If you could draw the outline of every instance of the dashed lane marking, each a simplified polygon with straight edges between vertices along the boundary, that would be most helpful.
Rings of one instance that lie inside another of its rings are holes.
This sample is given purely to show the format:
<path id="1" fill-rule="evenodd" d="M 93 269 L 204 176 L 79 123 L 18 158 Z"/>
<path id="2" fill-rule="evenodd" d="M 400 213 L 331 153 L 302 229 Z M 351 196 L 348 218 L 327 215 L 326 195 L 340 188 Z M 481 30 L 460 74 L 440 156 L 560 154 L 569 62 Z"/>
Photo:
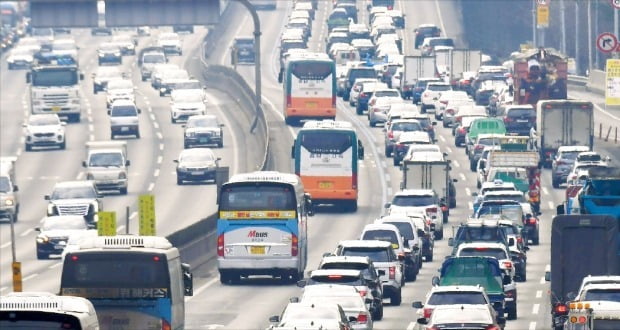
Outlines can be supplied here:
<path id="1" fill-rule="evenodd" d="M 554 202 L 549 201 L 551 202 L 548 202 L 549 208 L 551 209 L 555 209 L 555 207 L 553 203 Z"/>
<path id="2" fill-rule="evenodd" d="M 446 149 L 448 153 L 452 153 L 452 149 L 449 147 L 444 148 Z"/>
<path id="3" fill-rule="evenodd" d="M 466 187 L 465 190 L 467 196 L 471 196 L 471 190 L 470 189 Z"/>
<path id="4" fill-rule="evenodd" d="M 535 322 L 530 322 L 529 326 L 529 330 L 535 330 L 536 328 L 537 323 Z"/>
<path id="5" fill-rule="evenodd" d="M 62 262 L 58 262 L 56 263 L 55 263 L 51 265 L 47 268 L 52 269 L 53 269 L 58 267 L 62 265 Z"/>
<path id="6" fill-rule="evenodd" d="M 452 161 L 452 165 L 453 163 L 457 168 L 461 166 L 460 165 L 458 161 L 457 160 L 453 160 L 455 161 Z"/>
<path id="7" fill-rule="evenodd" d="M 151 182 L 148 187 L 147 189 L 148 191 L 152 191 L 154 187 L 154 183 L 152 182 Z"/>
<path id="8" fill-rule="evenodd" d="M 439 139 L 443 142 L 445 142 L 446 141 L 444 137 L 441 135 L 439 135 Z"/>
<path id="9" fill-rule="evenodd" d="M 11 244 L 11 242 L 6 242 L 6 243 L 1 245 L 0 248 L 1 249 L 3 249 L 10 246 Z"/>
<path id="10" fill-rule="evenodd" d="M 32 274 L 27 276 L 22 279 L 23 282 L 30 280 L 38 276 L 39 275 L 38 273 L 34 273 Z"/>
<path id="11" fill-rule="evenodd" d="M 124 231 L 126 227 L 124 226 L 126 225 L 122 225 L 117 228 L 117 233 L 120 233 Z"/>
<path id="12" fill-rule="evenodd" d="M 158 139 L 162 140 L 163 138 L 163 134 L 162 136 L 161 132 L 158 131 L 156 134 L 158 138 Z"/>
<path id="13" fill-rule="evenodd" d="M 542 277 L 541 278 L 539 282 L 541 284 L 545 284 L 546 280 L 545 282 L 545 277 L 544 276 Z"/>
<path id="14" fill-rule="evenodd" d="M 460 178 L 464 181 L 466 181 L 466 176 L 462 173 L 460 173 Z"/>
<path id="15" fill-rule="evenodd" d="M 153 175 L 155 176 L 153 177 L 158 177 L 160 173 L 160 171 L 161 170 L 157 169 L 155 170 Z"/>
<path id="16" fill-rule="evenodd" d="M 21 234 L 20 233 L 20 237 L 24 237 L 31 233 L 34 230 L 31 228 L 26 230 Z"/>
<path id="17" fill-rule="evenodd" d="M 160 156 L 158 156 L 157 161 L 158 164 L 161 164 L 163 160 L 163 158 L 160 154 Z"/>
<path id="18" fill-rule="evenodd" d="M 546 187 L 542 187 L 542 191 L 544 195 L 549 195 L 549 193 Z"/>
<path id="19" fill-rule="evenodd" d="M 540 308 L 540 304 L 534 304 L 532 310 L 532 314 L 536 314 L 534 315 L 538 314 Z"/>
<path id="20" fill-rule="evenodd" d="M 537 290 L 536 294 L 536 298 L 541 298 L 542 296 L 542 290 Z"/>
<path id="21" fill-rule="evenodd" d="M 164 144 L 162 143 L 159 144 L 159 149 L 162 150 L 164 150 Z"/>
<path id="22" fill-rule="evenodd" d="M 472 202 L 468 202 L 468 206 L 470 210 L 473 210 L 473 203 Z"/>

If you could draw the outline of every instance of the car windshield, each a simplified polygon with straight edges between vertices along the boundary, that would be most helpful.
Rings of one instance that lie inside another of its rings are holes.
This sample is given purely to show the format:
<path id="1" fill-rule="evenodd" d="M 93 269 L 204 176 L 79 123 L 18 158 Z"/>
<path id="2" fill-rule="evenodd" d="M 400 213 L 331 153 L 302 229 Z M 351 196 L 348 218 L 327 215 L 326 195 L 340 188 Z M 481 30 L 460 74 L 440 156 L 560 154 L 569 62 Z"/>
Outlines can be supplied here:
<path id="1" fill-rule="evenodd" d="M 190 117 L 189 121 L 188 121 L 186 126 L 187 128 L 206 127 L 218 127 L 219 125 L 216 118 L 205 117 L 199 118 L 192 118 Z"/>
<path id="2" fill-rule="evenodd" d="M 412 225 L 410 223 L 404 222 L 386 222 L 387 224 L 391 224 L 397 227 L 401 236 L 402 236 L 407 240 L 411 240 L 415 238 Z"/>
<path id="3" fill-rule="evenodd" d="M 523 194 L 513 194 L 507 195 L 509 194 L 495 195 L 490 195 L 488 194 L 484 196 L 484 200 L 486 201 L 499 200 L 510 200 L 515 201 L 520 203 L 524 203 L 525 199 Z"/>
<path id="4" fill-rule="evenodd" d="M 398 123 L 393 123 L 391 126 L 391 130 L 396 131 L 421 131 L 422 129 L 421 125 L 417 122 L 396 122 Z"/>
<path id="5" fill-rule="evenodd" d="M 620 288 L 616 289 L 611 289 L 608 288 L 604 289 L 592 289 L 587 291 L 585 297 L 585 301 L 607 301 L 620 302 Z"/>
<path id="6" fill-rule="evenodd" d="M 289 320 L 317 319 L 340 319 L 338 313 L 338 309 L 317 306 L 313 307 L 305 306 L 295 306 L 291 303 L 286 309 L 282 317 L 282 321 Z"/>
<path id="7" fill-rule="evenodd" d="M 498 241 L 502 240 L 497 227 L 488 227 L 486 226 L 478 227 L 462 226 L 458 231 L 456 236 L 456 240 L 461 241 Z"/>
<path id="8" fill-rule="evenodd" d="M 342 252 L 342 256 L 366 256 L 370 258 L 374 262 L 390 262 L 389 250 L 384 248 L 374 248 L 368 247 L 370 248 L 358 247 L 351 247 L 347 248 L 344 248 Z"/>
<path id="9" fill-rule="evenodd" d="M 564 160 L 574 161 L 577 157 L 580 152 L 578 151 L 572 151 L 570 152 L 562 152 L 560 157 L 563 161 Z"/>
<path id="10" fill-rule="evenodd" d="M 433 196 L 427 196 L 421 195 L 423 196 L 395 196 L 391 204 L 395 206 L 408 207 L 414 207 L 431 205 L 435 203 L 435 200 Z"/>
<path id="11" fill-rule="evenodd" d="M 76 45 L 73 43 L 67 43 L 64 42 L 60 43 L 55 43 L 52 45 L 52 49 L 55 50 L 72 50 L 76 49 Z"/>
<path id="12" fill-rule="evenodd" d="M 213 154 L 206 152 L 201 152 L 199 153 L 194 152 L 190 153 L 183 153 L 178 161 L 183 162 L 196 162 L 211 161 L 215 160 Z"/>
<path id="13" fill-rule="evenodd" d="M 443 85 L 431 84 L 427 86 L 427 89 L 431 91 L 447 91 L 451 90 L 451 87 L 448 85 Z"/>
<path id="14" fill-rule="evenodd" d="M 71 186 L 69 187 L 57 187 L 53 192 L 51 196 L 51 200 L 72 199 L 95 199 L 97 196 L 96 192 L 94 188 L 90 187 Z"/>
<path id="15" fill-rule="evenodd" d="M 488 146 L 499 145 L 500 143 L 500 142 L 499 138 L 479 138 L 477 144 Z"/>
<path id="16" fill-rule="evenodd" d="M 464 304 L 488 304 L 481 292 L 460 292 L 456 291 L 454 292 L 436 292 L 432 294 L 427 303 L 427 305 L 441 305 Z"/>
<path id="17" fill-rule="evenodd" d="M 80 217 L 61 217 L 60 219 L 53 217 L 47 218 L 44 222 L 42 226 L 42 231 L 57 230 L 74 230 L 87 229 L 87 225 L 85 220 Z"/>
<path id="18" fill-rule="evenodd" d="M 535 117 L 536 115 L 536 111 L 532 109 L 512 109 L 508 111 L 508 116 L 513 117 Z"/>
<path id="19" fill-rule="evenodd" d="M 54 115 L 48 115 L 50 116 L 45 115 L 47 116 L 32 116 L 29 121 L 29 125 L 34 126 L 59 125 L 60 123 L 58 117 Z"/>
<path id="20" fill-rule="evenodd" d="M 473 256 L 490 257 L 500 260 L 503 259 L 508 259 L 505 251 L 501 249 L 479 247 L 476 248 L 465 248 L 461 250 L 458 254 L 459 257 Z"/>
<path id="21" fill-rule="evenodd" d="M 178 81 L 173 84 L 174 91 L 175 90 L 188 90 L 192 89 L 194 90 L 198 89 L 202 89 L 200 82 L 196 81 Z"/>
<path id="22" fill-rule="evenodd" d="M 178 103 L 189 102 L 193 103 L 197 102 L 201 102 L 203 101 L 202 94 L 200 93 L 182 93 L 180 94 L 174 93 L 172 97 L 174 103 L 175 102 L 180 102 Z"/>
<path id="23" fill-rule="evenodd" d="M 5 176 L 1 176 L 3 177 L 0 177 L 0 192 L 5 193 L 10 192 L 11 190 L 11 186 L 9 178 Z"/>
<path id="24" fill-rule="evenodd" d="M 396 232 L 389 230 L 370 230 L 363 233 L 362 238 L 364 240 L 377 240 L 386 241 L 392 243 L 393 248 L 399 248 L 398 242 L 398 238 Z"/>
<path id="25" fill-rule="evenodd" d="M 373 94 L 377 97 L 399 97 L 399 93 L 396 91 L 377 91 Z"/>
<path id="26" fill-rule="evenodd" d="M 596 154 L 585 154 L 587 155 L 580 154 L 582 155 L 578 155 L 577 159 L 578 161 L 589 162 L 598 162 L 602 161 L 602 157 L 600 155 Z"/>
<path id="27" fill-rule="evenodd" d="M 361 280 L 359 276 L 339 275 L 336 274 L 332 275 L 323 275 L 311 276 L 308 284 L 312 285 L 315 284 L 322 284 L 326 283 L 333 284 L 337 284 L 353 286 L 358 286 L 363 285 Z"/>
<path id="28" fill-rule="evenodd" d="M 116 117 L 132 117 L 137 116 L 137 112 L 135 107 L 133 106 L 113 106 L 111 113 L 111 116 Z"/>
<path id="29" fill-rule="evenodd" d="M 121 152 L 115 152 L 105 153 L 101 152 L 103 153 L 98 153 L 92 154 L 89 160 L 89 166 L 94 167 L 99 167 L 103 166 L 108 167 L 114 166 L 115 167 L 119 167 L 123 166 L 123 158 Z"/>
<path id="30" fill-rule="evenodd" d="M 165 55 L 161 54 L 145 54 L 143 57 L 143 63 L 165 63 Z"/>

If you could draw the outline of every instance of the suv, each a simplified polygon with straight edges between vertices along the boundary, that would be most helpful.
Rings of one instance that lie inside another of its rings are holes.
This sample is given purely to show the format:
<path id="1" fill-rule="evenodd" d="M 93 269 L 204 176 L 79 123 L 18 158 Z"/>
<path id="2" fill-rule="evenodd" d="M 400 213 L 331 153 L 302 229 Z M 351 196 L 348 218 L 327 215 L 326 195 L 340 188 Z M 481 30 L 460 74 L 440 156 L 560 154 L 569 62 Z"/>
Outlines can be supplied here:
<path id="1" fill-rule="evenodd" d="M 195 115 L 189 117 L 186 124 L 183 125 L 184 131 L 184 147 L 185 149 L 197 146 L 205 146 L 213 144 L 216 144 L 218 148 L 223 148 L 223 129 L 224 125 L 220 123 L 217 117 L 213 115 Z"/>
<path id="2" fill-rule="evenodd" d="M 403 237 L 397 227 L 391 224 L 386 224 L 376 223 L 374 224 L 368 224 L 364 227 L 360 236 L 360 240 L 381 240 L 390 242 L 395 253 L 399 256 L 404 256 L 404 276 L 405 280 L 415 281 L 416 278 L 419 271 L 419 264 L 411 256 L 411 250 L 406 245 Z"/>
<path id="3" fill-rule="evenodd" d="M 362 88 L 365 83 L 378 83 L 378 80 L 375 78 L 360 78 L 355 80 L 354 84 L 350 92 L 349 102 L 350 106 L 357 106 L 357 102 L 358 98 L 362 91 Z"/>
<path id="4" fill-rule="evenodd" d="M 417 104 L 421 102 L 421 98 L 423 93 L 426 89 L 428 83 L 433 82 L 443 82 L 440 78 L 434 77 L 427 77 L 425 78 L 420 78 L 416 81 L 414 87 L 413 85 L 412 100 L 413 104 Z"/>
<path id="5" fill-rule="evenodd" d="M 484 289 L 478 285 L 463 285 L 453 286 L 450 285 L 446 286 L 433 286 L 430 291 L 426 294 L 426 298 L 424 304 L 420 301 L 414 301 L 411 306 L 418 309 L 417 313 L 419 318 L 423 317 L 428 319 L 430 318 L 435 307 L 443 305 L 460 305 L 464 304 L 469 305 L 483 305 L 487 306 L 492 315 L 496 314 Z"/>
<path id="6" fill-rule="evenodd" d="M 372 82 L 367 82 L 363 83 L 356 99 L 356 114 L 361 115 L 364 111 L 368 110 L 369 101 L 373 95 L 376 89 L 381 88 L 387 88 L 386 84 L 376 81 Z"/>
<path id="7" fill-rule="evenodd" d="M 414 119 L 398 119 L 390 121 L 390 125 L 383 129 L 385 133 L 385 148 L 384 152 L 386 157 L 393 156 L 394 146 L 399 137 L 402 132 L 422 131 L 422 126 L 418 120 Z"/>
<path id="8" fill-rule="evenodd" d="M 343 96 L 343 100 L 348 101 L 350 96 L 350 92 L 353 85 L 356 79 L 361 78 L 372 78 L 376 79 L 377 75 L 375 69 L 371 67 L 351 67 L 347 72 L 345 80 L 344 92 Z"/>
<path id="9" fill-rule="evenodd" d="M 417 228 L 412 218 L 402 215 L 390 215 L 375 220 L 375 224 L 389 224 L 395 226 L 398 230 L 403 239 L 406 248 L 410 249 L 410 253 L 407 254 L 411 264 L 417 265 L 418 271 L 422 266 L 422 247 L 423 245 L 422 238 Z"/>
<path id="10" fill-rule="evenodd" d="M 480 242 L 500 242 L 507 246 L 508 246 L 508 240 L 505 233 L 498 225 L 496 220 L 482 220 L 484 219 L 474 220 L 470 219 L 468 222 L 457 227 L 456 234 L 453 238 L 449 238 L 448 245 L 453 247 L 452 255 L 456 254 L 459 245 L 463 243 Z"/>
<path id="11" fill-rule="evenodd" d="M 512 105 L 510 106 L 506 106 L 504 110 L 504 125 L 508 134 L 524 136 L 529 136 L 532 128 L 536 129 L 536 110 L 530 105 Z"/>
<path id="12" fill-rule="evenodd" d="M 373 320 L 381 320 L 383 316 L 383 295 L 380 276 L 371 259 L 366 256 L 329 256 L 329 254 L 321 260 L 318 268 L 323 270 L 332 269 L 351 269 L 360 271 L 365 281 L 365 285 L 356 287 L 356 289 L 363 298 L 368 298 L 372 300 L 372 302 L 368 304 L 368 310 L 371 312 Z"/>
<path id="13" fill-rule="evenodd" d="M 392 202 L 386 203 L 385 208 L 387 208 L 388 214 L 392 214 L 396 210 L 396 214 L 401 213 L 400 209 L 406 213 L 411 212 L 425 213 L 431 220 L 431 226 L 434 231 L 434 238 L 439 240 L 443 238 L 443 231 L 444 215 L 441 209 L 441 203 L 437 194 L 432 189 L 407 189 L 397 192 L 393 197 Z"/>
<path id="14" fill-rule="evenodd" d="M 102 208 L 100 197 L 92 181 L 66 181 L 57 183 L 56 182 L 51 195 L 45 195 L 45 200 L 49 201 L 47 208 L 47 216 L 60 215 L 82 215 L 90 226 L 96 225 L 98 218 L 97 214 Z"/>
<path id="15" fill-rule="evenodd" d="M 162 64 L 168 62 L 166 55 L 162 47 L 147 47 L 141 51 L 138 62 L 138 64 L 140 67 L 141 76 L 141 80 L 144 81 L 151 77 L 152 71 L 154 67 L 158 64 Z"/>
<path id="16" fill-rule="evenodd" d="M 552 186 L 558 189 L 561 183 L 565 183 L 579 153 L 584 152 L 590 151 L 590 148 L 586 146 L 560 146 L 552 162 Z"/>
<path id="17" fill-rule="evenodd" d="M 112 140 L 118 135 L 135 135 L 136 138 L 140 139 L 139 120 L 138 116 L 141 112 L 141 110 L 137 108 L 133 101 L 122 99 L 120 99 L 113 102 L 108 113 L 110 115 L 111 135 Z"/>
<path id="18" fill-rule="evenodd" d="M 448 91 L 452 91 L 452 88 L 450 84 L 443 82 L 429 82 L 426 86 L 426 88 L 421 96 L 421 113 L 425 113 L 429 109 L 435 109 L 435 100 L 440 98 L 442 92 Z"/>
<path id="19" fill-rule="evenodd" d="M 478 162 L 482 157 L 486 149 L 489 153 L 491 149 L 487 149 L 488 147 L 499 146 L 500 144 L 500 138 L 504 136 L 503 134 L 498 134 L 485 133 L 477 135 L 477 138 L 467 145 L 465 151 L 469 158 L 470 164 L 470 170 L 474 172 L 477 170 Z M 487 167 L 485 163 L 485 169 L 489 170 L 488 169 L 488 165 Z"/>
<path id="20" fill-rule="evenodd" d="M 415 37 L 415 48 L 418 49 L 422 44 L 425 38 L 432 37 L 439 37 L 441 33 L 441 29 L 436 26 L 437 25 L 431 24 L 422 24 L 414 29 Z"/>
<path id="21" fill-rule="evenodd" d="M 392 248 L 391 243 L 385 241 L 369 240 L 347 240 L 339 242 L 334 254 L 338 256 L 368 256 L 373 262 L 380 275 L 382 283 L 384 297 L 389 297 L 392 305 L 400 305 L 402 301 L 401 288 L 404 282 L 404 275 L 402 269 L 402 262 L 405 256 L 397 256 Z"/>

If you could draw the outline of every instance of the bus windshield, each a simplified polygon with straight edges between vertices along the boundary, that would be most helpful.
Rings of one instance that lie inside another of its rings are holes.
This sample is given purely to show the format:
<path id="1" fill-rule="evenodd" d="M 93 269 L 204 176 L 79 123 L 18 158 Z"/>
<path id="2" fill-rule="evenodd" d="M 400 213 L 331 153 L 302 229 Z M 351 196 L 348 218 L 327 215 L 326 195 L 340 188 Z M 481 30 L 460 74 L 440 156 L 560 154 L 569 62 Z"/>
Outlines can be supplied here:
<path id="1" fill-rule="evenodd" d="M 220 202 L 220 211 L 248 211 L 271 210 L 297 210 L 296 203 L 295 193 L 292 188 L 286 185 L 275 184 L 271 183 L 267 184 L 263 183 L 247 183 L 243 184 L 228 184 L 222 191 Z"/>
<path id="2" fill-rule="evenodd" d="M 352 135 L 348 134 L 344 134 L 337 132 L 316 131 L 314 132 L 304 132 L 301 137 L 301 146 L 313 154 L 340 154 L 352 147 L 353 143 Z"/>
<path id="3" fill-rule="evenodd" d="M 58 329 L 81 330 L 82 328 L 80 321 L 77 317 L 70 315 L 45 311 L 4 311 L 0 313 L 0 329 Z"/>
<path id="4" fill-rule="evenodd" d="M 299 79 L 304 80 L 323 80 L 332 74 L 333 68 L 333 64 L 326 62 L 297 62 L 291 64 L 291 73 Z"/>
<path id="5" fill-rule="evenodd" d="M 61 283 L 63 290 L 67 288 L 82 289 L 86 291 L 76 295 L 103 294 L 110 298 L 158 298 L 166 296 L 170 282 L 166 256 L 158 253 L 128 253 L 90 252 L 86 253 L 73 254 L 65 259 Z M 121 290 L 126 288 L 150 288 L 159 290 L 138 290 L 140 297 L 135 297 L 136 290 Z M 106 289 L 116 289 L 117 293 L 97 291 L 88 291 L 95 288 Z M 70 292 L 62 292 L 66 294 Z"/>

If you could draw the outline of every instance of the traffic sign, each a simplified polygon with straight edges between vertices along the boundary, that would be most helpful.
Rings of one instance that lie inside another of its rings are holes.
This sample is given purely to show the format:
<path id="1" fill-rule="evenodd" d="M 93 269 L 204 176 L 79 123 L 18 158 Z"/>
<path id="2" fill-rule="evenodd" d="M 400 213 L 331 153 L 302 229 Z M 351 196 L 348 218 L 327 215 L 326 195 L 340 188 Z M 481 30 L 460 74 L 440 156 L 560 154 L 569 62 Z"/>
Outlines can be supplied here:
<path id="1" fill-rule="evenodd" d="M 22 292 L 23 287 L 22 286 L 22 279 L 21 262 L 12 262 L 12 271 L 13 287 L 13 291 L 16 292 Z"/>
<path id="2" fill-rule="evenodd" d="M 537 9 L 537 27 L 540 28 L 548 28 L 549 26 L 549 7 L 547 6 L 538 6 Z"/>
<path id="3" fill-rule="evenodd" d="M 98 211 L 98 217 L 97 228 L 99 236 L 115 236 L 117 232 L 116 231 L 116 212 Z"/>
<path id="4" fill-rule="evenodd" d="M 611 5 L 616 9 L 620 9 L 620 0 L 610 0 Z"/>
<path id="5" fill-rule="evenodd" d="M 612 33 L 606 32 L 605 33 L 601 33 L 597 38 L 596 43 L 598 49 L 602 52 L 608 53 L 614 51 L 618 46 L 618 40 L 616 36 Z"/>
<path id="6" fill-rule="evenodd" d="M 549 0 L 537 0 L 537 4 L 540 6 L 548 6 L 549 4 Z"/>
<path id="7" fill-rule="evenodd" d="M 605 105 L 620 105 L 620 59 L 608 59 L 606 62 L 606 72 Z"/>
<path id="8" fill-rule="evenodd" d="M 150 194 L 139 195 L 139 235 L 148 236 L 152 236 L 156 235 L 155 213 L 154 200 L 154 195 Z"/>

